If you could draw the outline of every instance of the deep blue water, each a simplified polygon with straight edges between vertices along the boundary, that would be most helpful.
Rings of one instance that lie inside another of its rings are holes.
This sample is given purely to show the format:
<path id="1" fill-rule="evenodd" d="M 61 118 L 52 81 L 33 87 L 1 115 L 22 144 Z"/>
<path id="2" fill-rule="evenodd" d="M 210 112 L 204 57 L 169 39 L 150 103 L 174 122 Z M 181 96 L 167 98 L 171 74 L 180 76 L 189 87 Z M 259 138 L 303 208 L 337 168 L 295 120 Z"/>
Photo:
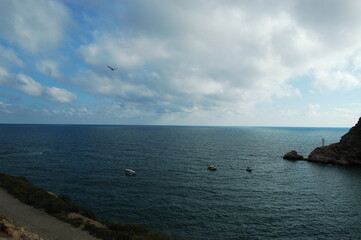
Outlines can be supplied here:
<path id="1" fill-rule="evenodd" d="M 0 155 L 1 171 L 8 174 L 24 176 L 36 184 L 58 194 L 66 194 L 77 203 L 92 210 L 100 217 L 125 222 L 132 222 L 144 224 L 157 231 L 165 232 L 173 236 L 181 236 L 190 237 L 196 240 L 217 239 L 361 239 L 360 223 L 361 219 L 361 169 L 309 163 L 304 161 L 293 162 L 281 159 L 285 153 L 293 149 L 306 156 L 325 139 L 327 144 L 338 141 L 349 129 L 306 128 L 204 127 L 130 126 L 17 125 L 0 125 Z M 125 176 L 122 170 L 126 168 L 133 168 L 138 174 L 134 177 Z M 217 165 L 218 170 L 213 172 L 206 169 L 209 164 Z M 254 170 L 251 174 L 245 170 L 248 166 Z"/>

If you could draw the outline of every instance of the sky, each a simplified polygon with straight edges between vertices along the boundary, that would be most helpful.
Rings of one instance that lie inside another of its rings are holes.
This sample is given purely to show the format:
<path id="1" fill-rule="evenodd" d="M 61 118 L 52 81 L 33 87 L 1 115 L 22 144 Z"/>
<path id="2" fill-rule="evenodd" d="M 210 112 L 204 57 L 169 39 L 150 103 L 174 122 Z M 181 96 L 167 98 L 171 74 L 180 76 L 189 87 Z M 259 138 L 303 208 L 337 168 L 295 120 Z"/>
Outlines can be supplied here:
<path id="1" fill-rule="evenodd" d="M 0 123 L 79 124 L 203 125 L 214 126 L 293 126 L 316 127 L 352 127 L 361 115 L 361 1 L 353 0 L 148 0 L 0 0 Z M 107 65 L 118 69 L 111 72 Z"/>

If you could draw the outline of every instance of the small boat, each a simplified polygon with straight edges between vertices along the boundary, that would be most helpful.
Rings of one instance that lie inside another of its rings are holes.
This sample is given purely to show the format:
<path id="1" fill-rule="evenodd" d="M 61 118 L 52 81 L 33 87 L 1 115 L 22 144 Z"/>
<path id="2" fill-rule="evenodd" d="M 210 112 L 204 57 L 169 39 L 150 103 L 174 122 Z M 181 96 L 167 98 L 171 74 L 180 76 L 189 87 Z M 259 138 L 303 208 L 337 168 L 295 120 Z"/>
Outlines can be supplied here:
<path id="1" fill-rule="evenodd" d="M 125 169 L 124 172 L 125 175 L 131 176 L 136 175 L 135 171 L 131 169 Z"/>
<path id="2" fill-rule="evenodd" d="M 212 170 L 213 171 L 217 170 L 217 167 L 212 165 L 210 165 L 209 167 L 208 165 L 208 170 Z"/>
<path id="3" fill-rule="evenodd" d="M 246 171 L 251 172 L 252 172 L 252 170 L 249 166 L 248 168 L 247 166 Z"/>

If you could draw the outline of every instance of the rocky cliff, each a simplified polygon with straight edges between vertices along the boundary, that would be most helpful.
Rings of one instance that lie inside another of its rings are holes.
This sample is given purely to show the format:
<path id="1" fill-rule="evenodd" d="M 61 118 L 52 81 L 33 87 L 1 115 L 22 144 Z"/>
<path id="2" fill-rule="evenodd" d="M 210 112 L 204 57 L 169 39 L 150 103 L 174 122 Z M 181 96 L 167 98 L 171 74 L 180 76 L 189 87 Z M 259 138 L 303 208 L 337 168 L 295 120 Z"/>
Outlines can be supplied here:
<path id="1" fill-rule="evenodd" d="M 318 147 L 312 151 L 309 155 L 307 160 L 311 162 L 315 162 L 331 164 L 346 165 L 361 165 L 361 117 L 357 124 L 349 130 L 350 131 L 341 138 L 340 142 L 336 143 L 326 146 L 322 147 Z"/>

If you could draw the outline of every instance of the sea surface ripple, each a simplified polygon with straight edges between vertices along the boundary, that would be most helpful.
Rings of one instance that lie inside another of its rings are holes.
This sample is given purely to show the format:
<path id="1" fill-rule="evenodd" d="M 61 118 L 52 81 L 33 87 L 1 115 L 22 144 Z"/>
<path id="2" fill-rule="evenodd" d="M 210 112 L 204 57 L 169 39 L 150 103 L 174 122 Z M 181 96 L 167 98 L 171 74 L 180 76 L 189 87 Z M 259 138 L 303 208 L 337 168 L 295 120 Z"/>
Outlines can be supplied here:
<path id="1" fill-rule="evenodd" d="M 92 210 L 100 217 L 124 223 L 129 222 L 145 224 L 154 230 L 164 232 L 173 236 L 189 237 L 195 240 L 246 239 L 361 239 L 360 225 L 361 219 L 361 168 L 341 167 L 311 163 L 286 161 L 280 158 L 287 152 L 293 149 L 306 156 L 325 139 L 327 144 L 338 141 L 349 129 L 324 128 L 209 127 L 141 126 L 93 126 L 71 125 L 0 125 L 0 155 L 1 171 L 8 174 L 25 176 L 35 184 L 58 194 L 66 194 L 77 203 Z M 137 175 L 133 177 L 126 176 L 122 173 L 125 168 L 130 168 L 136 171 Z M 207 171 L 207 166 L 212 164 L 218 167 L 217 171 Z M 251 167 L 253 172 L 246 172 L 246 167 Z"/>

